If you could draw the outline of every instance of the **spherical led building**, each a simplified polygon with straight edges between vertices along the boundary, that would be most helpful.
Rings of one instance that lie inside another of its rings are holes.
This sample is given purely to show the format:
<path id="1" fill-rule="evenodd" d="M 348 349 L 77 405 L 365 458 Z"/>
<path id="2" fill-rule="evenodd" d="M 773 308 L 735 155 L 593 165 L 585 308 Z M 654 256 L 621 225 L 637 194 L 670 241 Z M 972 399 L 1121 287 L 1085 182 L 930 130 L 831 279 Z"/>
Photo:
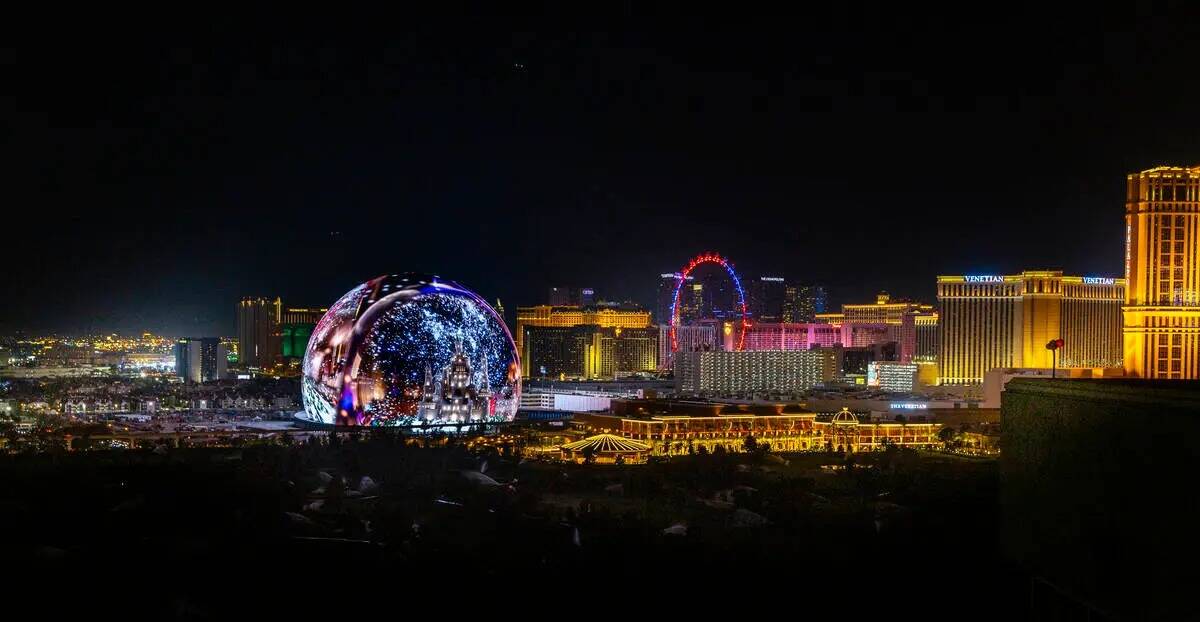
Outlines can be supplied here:
<path id="1" fill-rule="evenodd" d="M 481 297 L 454 282 L 427 274 L 384 275 L 354 288 L 335 303 L 314 328 L 304 356 L 302 390 L 304 412 L 297 416 L 312 423 L 358 426 L 457 426 L 513 420 L 520 398 L 520 367 L 514 343 L 502 318 Z"/>

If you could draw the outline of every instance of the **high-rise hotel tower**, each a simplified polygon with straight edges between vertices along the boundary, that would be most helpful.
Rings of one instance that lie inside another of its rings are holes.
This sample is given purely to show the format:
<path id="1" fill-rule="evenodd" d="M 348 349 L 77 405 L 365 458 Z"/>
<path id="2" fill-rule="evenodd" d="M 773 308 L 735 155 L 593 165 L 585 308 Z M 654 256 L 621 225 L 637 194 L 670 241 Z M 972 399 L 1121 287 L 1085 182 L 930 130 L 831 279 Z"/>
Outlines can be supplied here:
<path id="1" fill-rule="evenodd" d="M 525 341 L 526 327 L 545 327 L 566 328 L 589 326 L 601 328 L 644 329 L 651 327 L 650 311 L 632 306 L 595 306 L 591 307 L 538 305 L 527 307 L 518 307 L 515 337 L 516 344 L 522 363 L 522 373 L 525 378 L 530 376 L 530 352 Z M 651 355 L 656 357 L 656 351 Z"/>
<path id="2" fill-rule="evenodd" d="M 1161 166 L 1127 176 L 1125 269 L 1128 286 L 1123 310 L 1124 364 L 1127 374 L 1137 377 L 1163 379 L 1200 379 L 1200 166 L 1186 167 Z"/>
<path id="3" fill-rule="evenodd" d="M 1045 346 L 1051 340 L 1063 338 L 1065 345 L 1057 354 L 1059 368 L 1114 368 L 1122 365 L 1121 306 L 1125 296 L 1125 281 L 1117 278 L 1065 276 L 1060 271 L 1027 271 L 1017 275 L 938 276 L 939 338 L 938 368 L 941 384 L 981 384 L 987 371 L 997 368 L 1051 368 L 1053 355 Z"/>
<path id="4" fill-rule="evenodd" d="M 239 302 L 237 314 L 238 346 L 239 364 L 245 367 L 267 367 L 277 363 L 280 353 L 280 338 L 281 300 L 277 297 L 273 299 L 258 297 L 248 297 Z"/>

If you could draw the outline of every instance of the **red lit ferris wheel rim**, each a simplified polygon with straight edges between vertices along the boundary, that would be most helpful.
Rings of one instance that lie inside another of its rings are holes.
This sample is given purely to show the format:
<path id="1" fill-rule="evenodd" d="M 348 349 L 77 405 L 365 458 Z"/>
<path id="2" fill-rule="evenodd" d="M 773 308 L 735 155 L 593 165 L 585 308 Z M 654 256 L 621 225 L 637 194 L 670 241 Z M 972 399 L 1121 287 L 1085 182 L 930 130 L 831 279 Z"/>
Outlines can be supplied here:
<path id="1" fill-rule="evenodd" d="M 682 286 L 696 267 L 705 264 L 713 264 L 718 265 L 725 269 L 733 283 L 738 294 L 740 311 L 742 316 L 741 327 L 736 350 L 740 351 L 744 349 L 745 334 L 750 325 L 745 295 L 739 278 L 733 267 L 732 262 L 719 254 L 710 252 L 696 256 L 689 263 L 678 275 L 673 294 L 669 332 L 672 352 L 678 352 L 677 329 L 679 322 L 679 305 Z"/>

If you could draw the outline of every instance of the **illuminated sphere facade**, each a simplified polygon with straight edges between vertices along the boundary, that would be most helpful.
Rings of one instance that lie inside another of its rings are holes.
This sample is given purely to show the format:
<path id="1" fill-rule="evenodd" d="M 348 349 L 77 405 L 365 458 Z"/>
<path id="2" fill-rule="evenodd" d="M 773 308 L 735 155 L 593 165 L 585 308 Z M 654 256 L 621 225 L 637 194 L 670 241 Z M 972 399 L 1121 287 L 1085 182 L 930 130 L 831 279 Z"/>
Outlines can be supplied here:
<path id="1" fill-rule="evenodd" d="M 333 305 L 313 330 L 303 361 L 302 393 L 305 419 L 316 423 L 359 426 L 432 426 L 511 421 L 516 413 L 520 395 L 520 367 L 513 340 L 500 315 L 479 296 L 454 282 L 428 275 L 384 275 L 354 288 Z"/>

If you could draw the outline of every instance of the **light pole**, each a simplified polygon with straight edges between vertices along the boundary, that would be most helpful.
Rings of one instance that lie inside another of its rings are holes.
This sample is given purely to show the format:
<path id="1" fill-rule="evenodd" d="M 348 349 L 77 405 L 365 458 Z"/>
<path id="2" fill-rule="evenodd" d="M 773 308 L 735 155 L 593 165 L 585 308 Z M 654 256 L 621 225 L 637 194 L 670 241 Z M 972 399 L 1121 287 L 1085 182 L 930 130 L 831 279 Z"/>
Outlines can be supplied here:
<path id="1" fill-rule="evenodd" d="M 1056 378 L 1057 356 L 1057 350 L 1063 347 L 1064 343 L 1065 343 L 1063 339 L 1059 338 L 1057 339 L 1051 340 L 1046 344 L 1046 348 L 1052 352 L 1052 379 Z"/>

